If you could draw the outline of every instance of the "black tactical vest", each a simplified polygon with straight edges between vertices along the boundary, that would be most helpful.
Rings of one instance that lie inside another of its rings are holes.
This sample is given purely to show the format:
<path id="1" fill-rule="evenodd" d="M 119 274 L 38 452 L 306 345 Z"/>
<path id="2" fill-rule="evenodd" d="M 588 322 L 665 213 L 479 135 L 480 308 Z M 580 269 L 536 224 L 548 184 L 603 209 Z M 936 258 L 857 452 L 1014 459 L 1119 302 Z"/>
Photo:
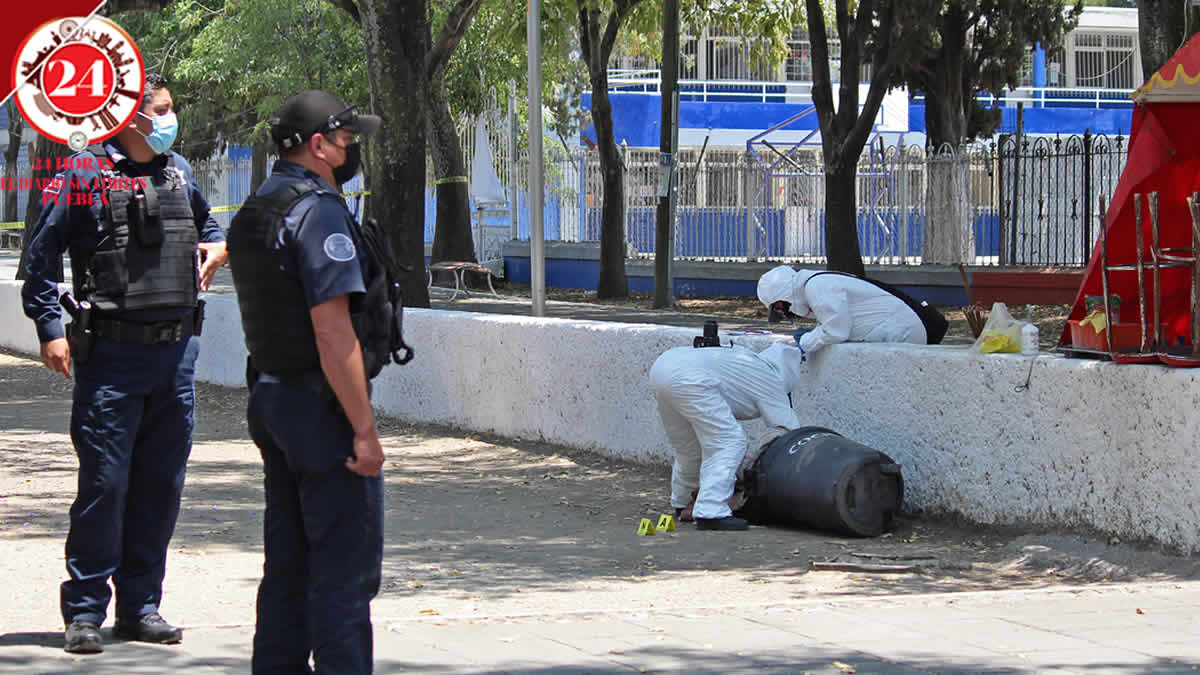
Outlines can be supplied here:
<path id="1" fill-rule="evenodd" d="M 99 243 L 87 266 L 81 293 L 100 311 L 113 312 L 154 308 L 195 307 L 198 294 L 198 271 L 197 248 L 199 229 L 195 222 L 182 173 L 175 168 L 172 155 L 168 157 L 161 182 L 156 182 L 150 177 L 133 177 L 102 169 L 96 192 L 103 192 L 105 199 Z M 91 151 L 101 166 L 110 161 L 101 149 Z"/>
<path id="2" fill-rule="evenodd" d="M 227 246 L 251 366 L 256 372 L 278 375 L 296 374 L 321 369 L 308 306 L 299 280 L 283 272 L 273 252 L 273 246 L 286 216 L 307 197 L 324 198 L 321 190 L 308 181 L 290 181 L 272 192 L 255 194 L 245 202 L 234 218 L 227 234 Z M 350 315 L 362 350 L 367 378 L 374 378 L 388 361 L 392 323 L 395 316 L 384 269 L 371 259 L 369 277 L 364 280 L 366 296 Z M 358 249 L 363 250 L 361 238 L 356 236 Z"/>

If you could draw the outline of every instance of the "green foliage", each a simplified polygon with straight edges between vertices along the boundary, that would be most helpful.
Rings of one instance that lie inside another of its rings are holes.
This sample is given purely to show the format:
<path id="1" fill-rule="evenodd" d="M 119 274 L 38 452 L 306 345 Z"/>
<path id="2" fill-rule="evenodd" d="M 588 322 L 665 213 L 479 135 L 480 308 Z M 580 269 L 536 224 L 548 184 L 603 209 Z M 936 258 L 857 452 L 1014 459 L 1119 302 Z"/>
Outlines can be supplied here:
<path id="1" fill-rule="evenodd" d="M 181 118 L 180 150 L 187 156 L 203 157 L 229 143 L 249 143 L 266 138 L 267 121 L 286 97 L 305 88 L 327 89 L 350 103 L 368 103 L 362 32 L 346 13 L 333 7 L 325 0 L 293 0 L 283 3 L 260 0 L 176 0 L 162 12 L 122 15 L 119 19 L 142 49 L 148 68 L 167 75 Z"/>
<path id="2" fill-rule="evenodd" d="M 1039 42 L 1048 52 L 1058 49 L 1083 8 L 1079 1 L 1068 7 L 1064 0 L 943 0 L 940 11 L 927 12 L 906 27 L 906 43 L 911 52 L 903 61 L 893 82 L 907 84 L 916 92 L 925 93 L 929 107 L 948 101 L 958 106 L 965 117 L 965 138 L 930 138 L 935 142 L 956 142 L 992 133 L 999 119 L 998 115 L 984 109 L 975 102 L 978 93 L 988 92 L 998 96 L 1006 89 L 1018 87 L 1022 67 L 1029 49 Z M 933 128 L 930 136 L 938 134 Z"/>
<path id="3" fill-rule="evenodd" d="M 484 2 L 450 60 L 445 77 L 452 112 L 456 115 L 476 115 L 488 108 L 493 97 L 504 98 L 510 81 L 522 82 L 525 78 L 525 61 L 516 41 L 502 32 L 510 28 L 507 16 L 517 9 L 515 3 L 492 0 Z M 439 30 L 445 13 L 444 9 L 434 19 L 434 35 Z M 441 5 L 448 6 L 453 4 L 453 0 L 442 0 Z M 524 46 L 523 35 L 519 47 Z"/>

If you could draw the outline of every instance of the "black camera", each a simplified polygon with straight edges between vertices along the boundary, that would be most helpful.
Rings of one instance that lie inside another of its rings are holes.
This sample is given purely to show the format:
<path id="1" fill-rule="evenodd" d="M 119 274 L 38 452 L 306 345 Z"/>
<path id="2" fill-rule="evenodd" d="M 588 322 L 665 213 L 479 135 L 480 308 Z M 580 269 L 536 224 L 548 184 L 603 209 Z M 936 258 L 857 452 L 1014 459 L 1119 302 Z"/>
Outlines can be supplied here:
<path id="1" fill-rule="evenodd" d="M 703 335 L 694 337 L 693 348 L 712 347 L 720 347 L 720 342 L 718 332 L 718 325 L 716 321 L 712 320 L 708 320 L 704 322 Z"/>

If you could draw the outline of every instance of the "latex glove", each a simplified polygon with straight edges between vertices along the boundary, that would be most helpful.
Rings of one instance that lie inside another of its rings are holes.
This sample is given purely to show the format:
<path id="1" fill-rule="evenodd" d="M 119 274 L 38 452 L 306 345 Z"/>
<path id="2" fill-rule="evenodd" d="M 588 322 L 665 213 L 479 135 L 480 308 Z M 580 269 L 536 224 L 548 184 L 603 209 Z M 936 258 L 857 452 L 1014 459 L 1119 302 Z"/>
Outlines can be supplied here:
<path id="1" fill-rule="evenodd" d="M 801 337 L 808 331 L 804 328 L 799 328 L 793 332 L 792 336 L 798 346 L 800 342 Z"/>

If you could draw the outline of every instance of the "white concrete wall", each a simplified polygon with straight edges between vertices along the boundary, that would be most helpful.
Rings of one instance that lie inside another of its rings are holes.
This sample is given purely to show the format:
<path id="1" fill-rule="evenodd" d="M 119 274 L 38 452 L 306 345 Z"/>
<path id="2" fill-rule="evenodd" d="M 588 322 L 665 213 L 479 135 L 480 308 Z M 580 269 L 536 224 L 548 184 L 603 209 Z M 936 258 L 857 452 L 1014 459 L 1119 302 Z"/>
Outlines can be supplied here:
<path id="1" fill-rule="evenodd" d="M 978 522 L 1095 528 L 1124 537 L 1153 540 L 1189 552 L 1200 551 L 1200 473 L 1196 471 L 1197 439 L 1200 434 L 1200 371 L 1114 364 L 1041 356 L 1035 362 L 1031 389 L 1019 394 L 1013 388 L 1024 382 L 1030 360 L 1016 355 L 973 356 L 965 348 L 888 345 L 838 345 L 815 355 L 809 386 L 793 396 L 803 423 L 822 425 L 888 453 L 903 465 L 908 506 L 961 514 Z M 668 347 L 688 343 L 699 330 L 430 310 L 406 311 L 406 337 L 418 356 L 408 367 L 389 367 L 376 382 L 374 403 L 386 413 L 400 417 L 553 442 L 651 462 L 667 462 L 671 454 L 646 385 L 649 366 Z M 235 300 L 229 296 L 210 296 L 198 373 L 201 379 L 232 386 L 242 385 L 245 354 Z M 20 314 L 18 284 L 0 281 L 0 345 L 24 351 L 37 350 L 32 324 Z M 734 338 L 752 347 L 765 347 L 771 337 Z"/>

